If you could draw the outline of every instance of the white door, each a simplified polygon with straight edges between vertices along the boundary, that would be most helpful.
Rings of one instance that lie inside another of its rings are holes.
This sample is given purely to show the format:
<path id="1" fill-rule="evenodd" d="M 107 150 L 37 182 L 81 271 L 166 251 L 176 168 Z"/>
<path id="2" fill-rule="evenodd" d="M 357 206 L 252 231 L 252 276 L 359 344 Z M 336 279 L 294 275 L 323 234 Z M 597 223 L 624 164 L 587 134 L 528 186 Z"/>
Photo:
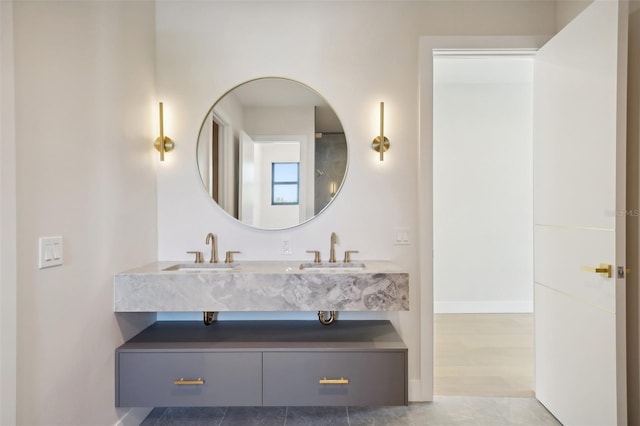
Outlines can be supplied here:
<path id="1" fill-rule="evenodd" d="M 564 425 L 626 425 L 625 286 L 624 275 L 618 276 L 618 267 L 624 271 L 625 255 L 626 61 L 628 13 L 625 4 L 610 0 L 596 1 L 538 51 L 535 62 L 534 93 L 534 160 L 535 342 L 536 396 Z M 601 263 L 611 265 L 612 276 L 587 271 L 583 267 L 597 268 Z"/>
<path id="2" fill-rule="evenodd" d="M 255 143 L 251 137 L 243 131 L 240 132 L 239 157 L 240 158 L 239 165 L 239 201 L 238 205 L 239 211 L 239 218 L 241 222 L 251 225 L 255 224 L 255 216 L 254 212 L 258 205 L 258 201 L 256 195 L 257 187 L 256 178 Z"/>

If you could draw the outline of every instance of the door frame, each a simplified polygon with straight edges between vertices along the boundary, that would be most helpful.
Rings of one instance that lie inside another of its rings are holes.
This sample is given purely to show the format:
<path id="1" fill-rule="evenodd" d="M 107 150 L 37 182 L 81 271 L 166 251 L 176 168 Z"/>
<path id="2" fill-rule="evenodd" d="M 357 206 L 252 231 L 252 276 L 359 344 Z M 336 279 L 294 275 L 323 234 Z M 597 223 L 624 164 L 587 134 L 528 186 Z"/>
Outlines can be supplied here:
<path id="1" fill-rule="evenodd" d="M 418 243 L 419 263 L 418 271 L 420 286 L 419 293 L 420 307 L 420 357 L 419 361 L 421 374 L 420 400 L 433 401 L 434 341 L 433 268 L 433 131 L 433 49 L 538 49 L 549 40 L 552 36 L 440 36 L 424 37 L 419 39 L 419 137 L 418 156 L 419 160 L 418 171 L 418 225 L 420 230 Z"/>

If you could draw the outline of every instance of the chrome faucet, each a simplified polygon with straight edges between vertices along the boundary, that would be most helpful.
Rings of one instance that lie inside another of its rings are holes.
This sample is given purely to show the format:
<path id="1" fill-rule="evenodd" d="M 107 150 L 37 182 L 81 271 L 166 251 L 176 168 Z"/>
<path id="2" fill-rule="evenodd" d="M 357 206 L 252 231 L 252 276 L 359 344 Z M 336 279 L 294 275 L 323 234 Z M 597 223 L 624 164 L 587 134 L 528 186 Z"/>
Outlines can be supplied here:
<path id="1" fill-rule="evenodd" d="M 217 236 L 211 233 L 209 233 L 206 237 L 206 244 L 212 244 L 211 252 L 210 263 L 217 263 L 219 262 L 218 257 Z"/>
<path id="2" fill-rule="evenodd" d="M 335 248 L 335 246 L 337 242 L 337 236 L 335 232 L 332 232 L 330 242 L 331 243 L 330 248 L 330 254 L 329 263 L 336 263 Z"/>

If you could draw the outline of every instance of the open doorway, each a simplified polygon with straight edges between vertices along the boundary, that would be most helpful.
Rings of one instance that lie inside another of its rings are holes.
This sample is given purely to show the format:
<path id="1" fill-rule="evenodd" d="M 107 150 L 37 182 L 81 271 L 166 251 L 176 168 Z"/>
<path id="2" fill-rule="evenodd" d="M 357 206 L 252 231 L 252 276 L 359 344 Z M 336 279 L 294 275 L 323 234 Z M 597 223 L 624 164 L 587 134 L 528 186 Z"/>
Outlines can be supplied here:
<path id="1" fill-rule="evenodd" d="M 532 165 L 533 51 L 434 50 L 433 65 L 433 117 L 434 313 L 435 330 L 434 349 L 434 395 L 494 396 L 533 396 L 533 184 Z"/>

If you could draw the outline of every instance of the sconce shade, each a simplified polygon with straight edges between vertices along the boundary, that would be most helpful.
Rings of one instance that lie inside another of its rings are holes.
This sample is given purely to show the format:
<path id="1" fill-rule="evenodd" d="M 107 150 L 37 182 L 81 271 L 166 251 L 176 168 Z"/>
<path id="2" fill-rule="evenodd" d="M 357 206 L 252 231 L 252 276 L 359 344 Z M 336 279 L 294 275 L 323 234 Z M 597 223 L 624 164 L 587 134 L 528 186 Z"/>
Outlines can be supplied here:
<path id="1" fill-rule="evenodd" d="M 174 148 L 174 142 L 168 137 L 164 135 L 163 120 L 163 104 L 161 101 L 159 104 L 159 118 L 160 136 L 156 139 L 154 143 L 154 147 L 160 152 L 160 161 L 164 161 L 164 154 L 167 152 L 171 152 Z"/>
<path id="2" fill-rule="evenodd" d="M 384 152 L 388 151 L 390 147 L 390 142 L 388 138 L 384 134 L 384 102 L 380 102 L 380 135 L 375 137 L 372 143 L 372 148 L 380 154 L 380 161 L 384 161 Z"/>

